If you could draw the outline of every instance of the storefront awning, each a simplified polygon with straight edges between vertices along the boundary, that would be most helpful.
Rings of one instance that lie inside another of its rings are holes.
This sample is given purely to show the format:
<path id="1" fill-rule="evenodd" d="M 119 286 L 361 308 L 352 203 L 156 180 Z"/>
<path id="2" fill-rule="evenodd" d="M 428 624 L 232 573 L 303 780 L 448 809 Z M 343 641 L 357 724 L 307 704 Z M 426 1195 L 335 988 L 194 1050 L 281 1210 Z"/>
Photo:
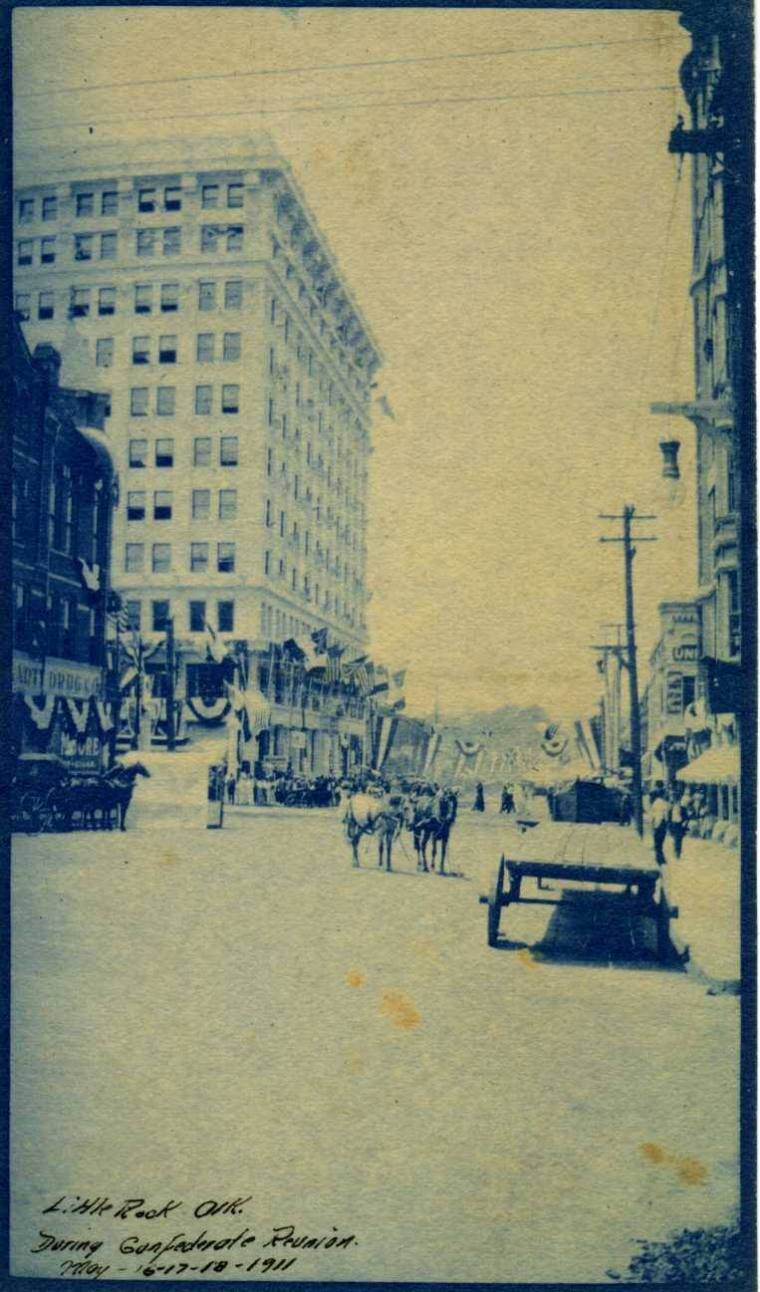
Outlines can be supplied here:
<path id="1" fill-rule="evenodd" d="M 710 748 L 678 772 L 677 779 L 688 784 L 737 784 L 739 779 L 739 745 L 724 745 Z"/>

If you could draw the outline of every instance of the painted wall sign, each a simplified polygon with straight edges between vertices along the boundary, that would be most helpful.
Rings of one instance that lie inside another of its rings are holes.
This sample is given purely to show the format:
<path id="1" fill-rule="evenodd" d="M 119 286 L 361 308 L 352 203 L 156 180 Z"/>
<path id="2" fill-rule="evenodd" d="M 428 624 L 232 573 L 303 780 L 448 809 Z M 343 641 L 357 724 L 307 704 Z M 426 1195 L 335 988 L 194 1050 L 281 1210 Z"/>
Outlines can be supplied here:
<path id="1" fill-rule="evenodd" d="M 42 694 L 77 699 L 103 696 L 103 674 L 100 668 L 72 661 L 66 661 L 50 658 L 45 661 L 44 674 L 41 663 L 19 653 L 13 653 L 13 677 L 12 688 L 15 693 L 33 696 Z"/>

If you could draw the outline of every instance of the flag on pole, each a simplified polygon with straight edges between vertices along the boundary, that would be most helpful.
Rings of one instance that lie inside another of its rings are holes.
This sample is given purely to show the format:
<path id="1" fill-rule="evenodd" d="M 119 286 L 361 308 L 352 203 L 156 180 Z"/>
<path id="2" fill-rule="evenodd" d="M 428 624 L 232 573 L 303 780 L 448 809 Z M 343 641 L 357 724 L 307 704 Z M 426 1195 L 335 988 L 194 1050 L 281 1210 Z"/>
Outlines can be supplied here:
<path id="1" fill-rule="evenodd" d="M 340 645 L 334 645 L 328 647 L 326 652 L 327 656 L 327 662 L 325 668 L 325 681 L 329 684 L 334 684 L 340 681 L 342 671 L 341 658 L 345 651 L 345 647 Z"/>
<path id="2" fill-rule="evenodd" d="M 311 641 L 316 654 L 323 654 L 327 652 L 328 629 L 324 627 L 311 632 Z"/>
<path id="3" fill-rule="evenodd" d="M 343 678 L 349 683 L 355 685 L 358 690 L 365 694 L 370 690 L 370 666 L 368 658 L 365 654 L 343 665 Z"/>
<path id="4" fill-rule="evenodd" d="M 227 649 L 211 625 L 206 620 L 205 625 L 205 631 L 207 655 L 216 663 L 221 663 L 228 655 Z"/>

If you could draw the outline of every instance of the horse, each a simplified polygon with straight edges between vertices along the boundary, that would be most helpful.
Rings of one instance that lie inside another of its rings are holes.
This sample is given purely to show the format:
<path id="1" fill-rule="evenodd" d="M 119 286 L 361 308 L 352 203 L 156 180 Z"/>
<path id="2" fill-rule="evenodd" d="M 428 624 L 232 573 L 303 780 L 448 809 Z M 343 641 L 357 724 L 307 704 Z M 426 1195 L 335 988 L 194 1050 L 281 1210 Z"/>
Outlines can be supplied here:
<path id="1" fill-rule="evenodd" d="M 352 864 L 355 868 L 359 868 L 359 842 L 364 834 L 377 834 L 379 843 L 378 866 L 382 868 L 384 861 L 387 872 L 392 870 L 392 846 L 402 824 L 403 810 L 398 798 L 378 798 L 368 793 L 360 792 L 350 796 L 344 821 L 348 841 L 352 846 L 353 858 Z"/>
<path id="2" fill-rule="evenodd" d="M 94 818 L 95 811 L 100 810 L 105 827 L 110 830 L 112 826 L 112 812 L 116 809 L 118 826 L 123 832 L 126 828 L 125 821 L 134 791 L 137 776 L 149 778 L 152 773 L 140 762 L 135 762 L 126 767 L 118 764 L 100 777 L 91 802 L 91 811 Z"/>
<path id="3" fill-rule="evenodd" d="M 450 833 L 456 818 L 458 806 L 458 798 L 455 792 L 450 790 L 443 790 L 434 794 L 422 796 L 407 802 L 405 814 L 405 824 L 412 833 L 418 860 L 418 869 L 428 873 L 427 847 L 432 842 L 431 870 L 435 870 L 438 848 L 440 843 L 440 874 L 444 873 Z"/>

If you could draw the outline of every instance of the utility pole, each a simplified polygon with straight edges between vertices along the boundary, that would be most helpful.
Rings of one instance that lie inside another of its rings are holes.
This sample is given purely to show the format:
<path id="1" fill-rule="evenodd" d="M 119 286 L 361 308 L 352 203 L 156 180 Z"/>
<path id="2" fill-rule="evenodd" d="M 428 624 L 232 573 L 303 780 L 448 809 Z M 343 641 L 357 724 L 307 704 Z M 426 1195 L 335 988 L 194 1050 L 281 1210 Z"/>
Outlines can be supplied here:
<path id="1" fill-rule="evenodd" d="M 603 543 L 614 542 L 622 543 L 624 554 L 626 657 L 629 680 L 633 807 L 635 824 L 638 834 L 643 835 L 642 771 L 641 724 L 640 719 L 633 588 L 633 562 L 636 552 L 631 528 L 633 523 L 652 521 L 657 518 L 653 515 L 637 515 L 634 505 L 624 505 L 622 515 L 600 514 L 599 519 L 622 521 L 622 537 L 602 537 L 599 541 Z M 635 543 L 657 541 L 655 537 L 638 536 Z"/>
<path id="2" fill-rule="evenodd" d="M 141 746 L 141 724 L 143 689 L 143 644 L 141 636 L 138 635 L 136 648 L 137 662 L 136 695 L 136 705 L 133 749 L 140 751 Z"/>
<path id="3" fill-rule="evenodd" d="M 175 652 L 174 623 L 173 618 L 169 616 L 166 626 L 166 728 L 167 750 L 173 751 L 175 747 L 174 699 L 175 679 Z"/>

